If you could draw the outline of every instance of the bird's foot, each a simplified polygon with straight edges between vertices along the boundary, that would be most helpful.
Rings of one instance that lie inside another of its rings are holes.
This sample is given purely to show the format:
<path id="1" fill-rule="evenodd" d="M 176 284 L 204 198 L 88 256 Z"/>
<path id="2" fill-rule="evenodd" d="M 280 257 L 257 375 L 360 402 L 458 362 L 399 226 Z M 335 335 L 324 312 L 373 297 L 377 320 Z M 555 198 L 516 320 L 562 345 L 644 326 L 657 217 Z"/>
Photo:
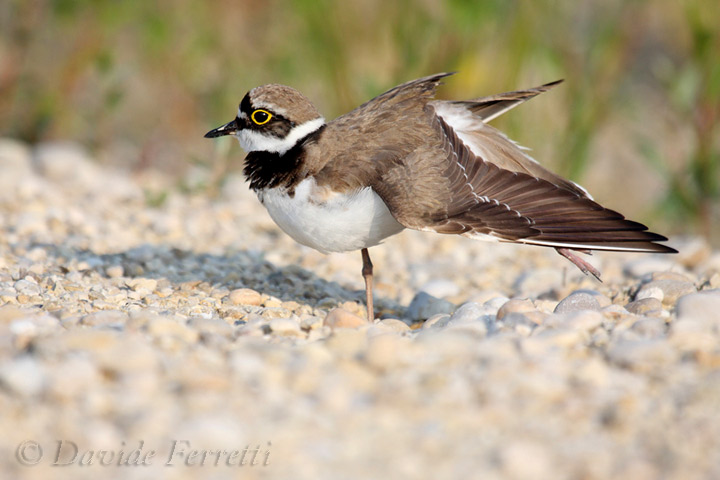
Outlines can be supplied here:
<path id="1" fill-rule="evenodd" d="M 565 248 L 556 248 L 556 251 L 561 255 L 569 260 L 582 271 L 585 275 L 592 274 L 598 281 L 602 282 L 600 277 L 601 273 L 592 265 L 573 253 L 571 249 Z M 591 255 L 591 250 L 577 250 L 577 251 Z"/>

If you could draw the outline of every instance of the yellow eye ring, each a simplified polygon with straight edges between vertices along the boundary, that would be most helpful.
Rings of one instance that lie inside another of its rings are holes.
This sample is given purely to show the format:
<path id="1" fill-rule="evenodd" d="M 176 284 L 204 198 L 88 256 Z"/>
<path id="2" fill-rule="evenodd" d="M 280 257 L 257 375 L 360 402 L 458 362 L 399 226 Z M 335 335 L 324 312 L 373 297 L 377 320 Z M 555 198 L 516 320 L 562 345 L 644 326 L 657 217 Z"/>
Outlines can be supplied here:
<path id="1" fill-rule="evenodd" d="M 263 125 L 269 122 L 272 118 L 272 114 L 266 110 L 260 109 L 254 110 L 251 115 L 251 118 L 254 123 L 259 126 Z"/>

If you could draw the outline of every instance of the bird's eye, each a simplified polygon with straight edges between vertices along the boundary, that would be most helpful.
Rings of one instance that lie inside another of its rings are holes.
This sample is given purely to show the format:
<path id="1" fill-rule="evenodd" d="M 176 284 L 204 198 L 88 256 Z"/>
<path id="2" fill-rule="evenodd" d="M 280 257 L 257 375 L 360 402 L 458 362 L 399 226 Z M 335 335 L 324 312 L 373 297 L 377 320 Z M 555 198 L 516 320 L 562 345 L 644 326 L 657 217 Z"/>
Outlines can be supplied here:
<path id="1" fill-rule="evenodd" d="M 251 113 L 251 118 L 254 123 L 259 126 L 263 125 L 269 122 L 272 117 L 271 113 L 265 110 L 257 109 Z"/>

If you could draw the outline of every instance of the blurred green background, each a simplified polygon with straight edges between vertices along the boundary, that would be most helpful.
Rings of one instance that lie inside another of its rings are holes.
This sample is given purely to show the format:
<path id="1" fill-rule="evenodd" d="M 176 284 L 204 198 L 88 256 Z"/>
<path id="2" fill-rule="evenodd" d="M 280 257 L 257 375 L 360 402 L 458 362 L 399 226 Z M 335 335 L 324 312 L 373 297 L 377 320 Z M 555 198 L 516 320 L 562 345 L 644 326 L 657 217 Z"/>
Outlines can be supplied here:
<path id="1" fill-rule="evenodd" d="M 593 0 L 581 2 L 500 0 L 466 1 L 297 0 L 196 1 L 4 0 L 0 5 L 0 135 L 30 142 L 72 140 L 90 149 L 98 161 L 142 171 L 157 168 L 185 189 L 188 170 L 206 169 L 213 172 L 208 182 L 193 183 L 195 189 L 210 193 L 229 171 L 240 169 L 243 153 L 227 139 L 215 142 L 201 138 L 206 131 L 231 119 L 245 91 L 264 82 L 291 84 L 310 97 L 329 120 L 398 83 L 435 72 L 457 70 L 439 93 L 442 98 L 466 98 L 529 87 L 564 77 L 566 83 L 494 122 L 522 144 L 532 148 L 532 155 L 548 167 L 585 185 L 599 201 L 666 233 L 702 234 L 720 243 L 720 2 L 715 0 Z"/>

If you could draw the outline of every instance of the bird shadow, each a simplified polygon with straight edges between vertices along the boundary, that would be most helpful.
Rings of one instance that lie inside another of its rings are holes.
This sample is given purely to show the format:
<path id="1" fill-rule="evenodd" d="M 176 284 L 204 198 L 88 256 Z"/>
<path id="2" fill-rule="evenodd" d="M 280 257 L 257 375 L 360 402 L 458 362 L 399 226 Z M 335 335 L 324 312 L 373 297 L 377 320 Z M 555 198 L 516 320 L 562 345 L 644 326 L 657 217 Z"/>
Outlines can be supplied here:
<path id="1" fill-rule="evenodd" d="M 316 308 L 332 308 L 348 301 L 364 303 L 364 290 L 349 289 L 333 281 L 325 280 L 312 272 L 296 265 L 278 266 L 266 260 L 262 252 L 247 250 L 229 250 L 221 254 L 205 253 L 164 245 L 145 244 L 120 252 L 99 254 L 88 249 L 76 248 L 64 245 L 38 244 L 63 272 L 77 271 L 85 275 L 98 275 L 107 279 L 120 273 L 123 279 L 148 278 L 168 281 L 173 288 L 179 288 L 183 284 L 190 283 L 199 288 L 202 283 L 205 290 L 249 288 L 284 301 L 293 301 Z M 401 314 L 405 309 L 393 300 L 381 297 L 376 299 L 383 311 Z"/>

